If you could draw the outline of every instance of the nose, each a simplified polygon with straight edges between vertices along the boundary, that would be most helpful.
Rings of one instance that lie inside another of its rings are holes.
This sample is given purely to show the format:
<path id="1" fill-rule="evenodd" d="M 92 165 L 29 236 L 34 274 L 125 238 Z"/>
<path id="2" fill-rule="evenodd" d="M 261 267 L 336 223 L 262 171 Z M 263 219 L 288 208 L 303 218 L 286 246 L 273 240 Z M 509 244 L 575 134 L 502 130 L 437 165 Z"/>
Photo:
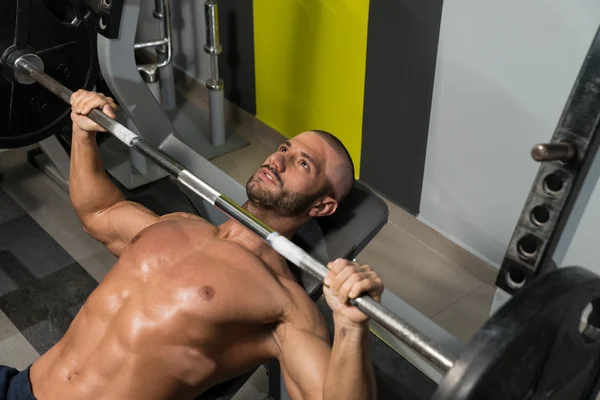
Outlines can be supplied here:
<path id="1" fill-rule="evenodd" d="M 276 168 L 279 173 L 284 172 L 286 168 L 286 160 L 283 154 L 278 152 L 271 155 L 268 160 L 271 165 L 275 168 Z"/>

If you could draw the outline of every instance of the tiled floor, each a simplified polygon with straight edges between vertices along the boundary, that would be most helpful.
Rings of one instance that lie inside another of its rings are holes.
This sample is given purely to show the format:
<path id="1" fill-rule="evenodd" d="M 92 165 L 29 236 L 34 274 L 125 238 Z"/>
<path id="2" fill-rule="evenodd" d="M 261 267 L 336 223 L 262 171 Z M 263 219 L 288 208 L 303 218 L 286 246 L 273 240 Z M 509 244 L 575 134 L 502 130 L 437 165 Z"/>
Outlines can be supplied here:
<path id="1" fill-rule="evenodd" d="M 493 284 L 494 270 L 458 247 L 389 201 L 390 220 L 381 232 L 358 257 L 358 261 L 370 264 L 381 276 L 389 289 L 459 338 L 466 342 L 482 324 L 488 315 L 494 291 Z M 4 222 L 2 211 L 17 206 L 51 236 L 73 261 L 85 269 L 96 281 L 100 281 L 115 261 L 115 257 L 84 232 L 70 204 L 68 196 L 49 179 L 26 162 L 25 149 L 0 153 L 0 172 L 5 175 L 0 187 L 11 199 L 0 199 L 0 223 Z M 246 147 L 211 161 L 239 182 L 244 184 L 254 170 L 283 139 L 280 135 L 242 111 L 227 107 L 227 115 L 238 123 L 236 132 L 251 143 Z M 38 352 L 4 313 L 0 312 L 0 363 L 24 368 L 38 357 Z M 267 390 L 267 379 L 265 370 L 261 368 L 235 399 L 263 399 Z M 204 107 L 202 88 L 192 87 L 188 97 Z"/>

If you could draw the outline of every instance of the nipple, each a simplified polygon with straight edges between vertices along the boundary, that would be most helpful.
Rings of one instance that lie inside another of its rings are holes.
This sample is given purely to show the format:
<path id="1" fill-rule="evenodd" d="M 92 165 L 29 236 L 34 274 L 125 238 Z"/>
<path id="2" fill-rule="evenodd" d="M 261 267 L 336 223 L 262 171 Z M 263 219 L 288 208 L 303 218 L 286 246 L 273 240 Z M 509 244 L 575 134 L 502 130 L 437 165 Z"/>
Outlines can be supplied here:
<path id="1" fill-rule="evenodd" d="M 214 296 L 215 292 L 213 287 L 211 286 L 204 286 L 199 289 L 199 292 L 200 298 L 206 301 L 210 301 Z"/>

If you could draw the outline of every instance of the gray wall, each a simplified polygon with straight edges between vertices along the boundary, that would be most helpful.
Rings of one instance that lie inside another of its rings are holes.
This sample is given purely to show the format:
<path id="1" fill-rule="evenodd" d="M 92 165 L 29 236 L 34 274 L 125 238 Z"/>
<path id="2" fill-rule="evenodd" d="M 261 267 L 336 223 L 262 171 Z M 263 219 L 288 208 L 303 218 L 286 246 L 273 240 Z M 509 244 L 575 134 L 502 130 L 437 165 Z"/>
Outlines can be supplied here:
<path id="1" fill-rule="evenodd" d="M 512 0 L 498 2 L 475 0 L 446 1 L 443 8 L 432 109 L 419 218 L 457 243 L 498 267 L 538 167 L 530 158 L 529 151 L 532 145 L 550 138 L 594 34 L 600 23 L 600 3 L 596 0 L 532 0 L 527 2 Z M 596 193 L 589 207 L 566 260 L 567 264 L 578 263 L 600 272 L 600 248 L 597 244 L 600 218 L 600 193 Z"/>
<path id="2" fill-rule="evenodd" d="M 409 0 L 374 0 L 369 3 L 369 11 L 362 144 L 360 180 L 413 214 L 418 214 L 419 208 L 426 152 L 440 23 L 442 8 L 442 0 L 431 0 L 420 2 Z"/>

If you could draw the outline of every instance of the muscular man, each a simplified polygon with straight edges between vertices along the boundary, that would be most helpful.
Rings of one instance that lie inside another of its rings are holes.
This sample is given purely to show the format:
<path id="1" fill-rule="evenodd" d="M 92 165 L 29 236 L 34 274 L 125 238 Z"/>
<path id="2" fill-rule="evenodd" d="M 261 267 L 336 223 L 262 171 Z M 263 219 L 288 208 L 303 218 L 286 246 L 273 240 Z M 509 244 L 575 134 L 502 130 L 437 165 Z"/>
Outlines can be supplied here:
<path id="1" fill-rule="evenodd" d="M 113 117 L 116 106 L 112 99 L 92 92 L 79 91 L 71 98 L 73 127 L 70 186 L 70 198 L 86 232 L 107 246 L 119 259 L 85 303 L 62 339 L 31 366 L 29 373 L 31 389 L 26 388 L 27 370 L 14 378 L 40 400 L 59 399 L 111 400 L 192 399 L 210 387 L 244 373 L 271 359 L 278 359 L 287 389 L 292 399 L 375 399 L 375 382 L 368 349 L 368 317 L 347 302 L 366 292 L 379 301 L 383 288 L 381 281 L 369 267 L 339 259 L 330 264 L 324 292 L 334 316 L 335 334 L 332 346 L 325 323 L 315 304 L 295 280 L 284 259 L 249 230 L 232 219 L 217 227 L 197 216 L 181 213 L 159 216 L 141 205 L 127 201 L 105 173 L 97 151 L 95 133 L 103 130 L 85 116 L 96 107 Z M 249 201 L 243 207 L 288 238 L 309 219 L 332 214 L 353 184 L 353 163 L 341 142 L 325 132 L 304 132 L 279 147 L 251 177 L 246 186 Z"/>

